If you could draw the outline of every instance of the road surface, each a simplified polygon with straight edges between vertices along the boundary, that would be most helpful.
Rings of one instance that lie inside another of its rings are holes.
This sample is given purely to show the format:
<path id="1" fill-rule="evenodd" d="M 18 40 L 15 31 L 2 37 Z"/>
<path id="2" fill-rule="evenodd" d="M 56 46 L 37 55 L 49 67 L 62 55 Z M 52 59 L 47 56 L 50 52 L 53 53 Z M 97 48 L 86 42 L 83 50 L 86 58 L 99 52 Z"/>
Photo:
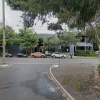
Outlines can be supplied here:
<path id="1" fill-rule="evenodd" d="M 5 68 L 0 70 L 0 100 L 66 100 L 63 96 L 62 98 L 62 93 L 58 90 L 57 86 L 51 81 L 48 78 L 48 74 L 49 68 L 51 65 L 59 63 L 59 59 L 47 58 L 8 58 L 7 57 L 6 62 L 10 65 Z M 99 59 L 62 59 L 61 58 L 60 63 L 64 63 L 68 64 L 69 63 L 90 63 L 94 65 L 92 66 L 96 65 L 100 63 Z M 2 58 L 0 58 L 0 63 L 2 63 Z"/>

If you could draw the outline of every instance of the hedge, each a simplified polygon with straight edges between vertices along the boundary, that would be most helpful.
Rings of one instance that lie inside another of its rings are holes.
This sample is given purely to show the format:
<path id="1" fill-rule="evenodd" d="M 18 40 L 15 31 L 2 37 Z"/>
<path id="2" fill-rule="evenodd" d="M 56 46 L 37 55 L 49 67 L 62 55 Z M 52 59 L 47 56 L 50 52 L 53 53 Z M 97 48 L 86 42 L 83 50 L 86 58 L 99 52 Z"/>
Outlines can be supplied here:
<path id="1" fill-rule="evenodd" d="M 77 50 L 76 52 L 77 56 L 97 56 L 97 54 L 93 52 L 95 51 L 91 50 Z"/>

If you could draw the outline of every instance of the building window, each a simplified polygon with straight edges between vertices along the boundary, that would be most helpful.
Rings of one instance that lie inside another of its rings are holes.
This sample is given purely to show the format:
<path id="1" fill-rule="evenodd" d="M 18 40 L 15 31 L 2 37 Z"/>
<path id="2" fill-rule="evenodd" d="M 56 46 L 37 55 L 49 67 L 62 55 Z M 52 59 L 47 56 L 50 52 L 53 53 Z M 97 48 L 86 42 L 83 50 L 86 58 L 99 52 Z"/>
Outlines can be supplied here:
<path id="1" fill-rule="evenodd" d="M 86 49 L 87 50 L 91 50 L 91 47 L 87 46 Z"/>
<path id="2" fill-rule="evenodd" d="M 78 46 L 77 45 L 76 50 L 85 50 L 85 47 L 83 46 Z"/>
<path id="3" fill-rule="evenodd" d="M 85 42 L 85 36 L 82 36 L 81 38 L 81 42 Z"/>

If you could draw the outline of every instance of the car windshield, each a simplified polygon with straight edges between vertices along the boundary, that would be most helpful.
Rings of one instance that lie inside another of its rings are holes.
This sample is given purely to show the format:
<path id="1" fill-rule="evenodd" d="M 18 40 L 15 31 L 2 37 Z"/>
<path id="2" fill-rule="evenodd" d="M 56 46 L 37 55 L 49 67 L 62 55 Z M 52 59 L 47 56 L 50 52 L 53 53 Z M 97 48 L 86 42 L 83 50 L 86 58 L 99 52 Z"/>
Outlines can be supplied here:
<path id="1" fill-rule="evenodd" d="M 18 53 L 19 55 L 23 55 L 23 53 Z"/>
<path id="2" fill-rule="evenodd" d="M 40 52 L 36 52 L 36 54 L 40 54 Z"/>

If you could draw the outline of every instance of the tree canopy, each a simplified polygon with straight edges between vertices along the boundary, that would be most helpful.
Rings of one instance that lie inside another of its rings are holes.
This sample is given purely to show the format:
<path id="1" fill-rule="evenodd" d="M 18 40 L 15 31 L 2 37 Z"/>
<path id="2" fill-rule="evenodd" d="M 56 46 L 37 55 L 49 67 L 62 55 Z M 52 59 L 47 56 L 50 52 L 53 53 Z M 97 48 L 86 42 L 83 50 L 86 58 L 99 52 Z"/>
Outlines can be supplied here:
<path id="1" fill-rule="evenodd" d="M 26 29 L 21 29 L 20 28 L 19 33 L 17 37 L 16 42 L 17 43 L 22 46 L 22 47 L 26 52 L 27 55 L 27 51 L 31 48 L 33 48 L 37 46 L 38 44 L 39 35 L 35 33 L 33 35 L 33 31 L 29 29 L 24 30 Z"/>
<path id="2" fill-rule="evenodd" d="M 29 29 L 24 30 L 26 29 L 21 29 L 19 30 L 19 34 L 16 34 L 14 30 L 13 31 L 12 27 L 8 26 L 7 25 L 5 29 L 5 33 L 6 37 L 5 35 L 6 40 L 5 38 L 6 42 L 6 48 L 8 53 L 8 48 L 13 45 L 16 46 L 22 46 L 22 50 L 23 48 L 26 52 L 27 55 L 27 51 L 31 48 L 33 48 L 37 46 L 38 44 L 39 35 L 35 33 L 33 33 L 33 30 Z M 3 29 L 0 29 L 0 46 L 2 46 L 3 42 Z"/>
<path id="3" fill-rule="evenodd" d="M 66 46 L 74 45 L 78 42 L 80 41 L 80 40 L 76 38 L 76 34 L 73 32 L 67 32 L 65 31 L 64 33 L 57 38 L 52 38 L 54 39 L 47 37 L 49 38 L 44 39 L 44 45 L 49 47 L 53 46 L 56 47 L 59 46 L 57 47 L 61 46 L 63 50 Z"/>
<path id="4" fill-rule="evenodd" d="M 76 23 L 76 22 L 80 25 L 81 24 L 85 24 L 85 22 L 87 22 L 94 17 L 95 17 L 95 16 L 100 10 L 100 0 L 80 0 L 82 1 L 78 0 L 7 0 L 8 4 L 10 4 L 11 8 L 14 9 L 18 9 L 23 11 L 27 11 L 29 13 L 26 15 L 32 16 L 30 17 L 34 18 L 39 15 L 39 17 L 43 18 L 45 14 L 46 15 L 51 15 L 51 13 L 56 16 L 59 20 L 59 23 L 68 22 L 72 20 L 76 21 L 74 22 Z"/>
<path id="5" fill-rule="evenodd" d="M 8 46 L 13 45 L 14 41 L 14 39 L 15 31 L 11 28 L 13 27 L 7 26 L 6 25 L 5 31 L 6 43 L 7 43 L 6 46 Z M 3 43 L 3 29 L 0 29 L 0 45 L 4 44 Z"/>
<path id="6" fill-rule="evenodd" d="M 27 12 L 27 16 L 29 16 L 32 18 L 30 19 L 35 19 L 38 15 L 38 18 L 42 20 L 44 22 L 46 22 L 47 21 L 46 16 L 50 16 L 53 15 L 58 18 L 58 22 L 55 24 L 58 24 L 58 26 L 62 24 L 63 23 L 69 24 L 68 25 L 69 27 L 74 28 L 81 29 L 81 28 L 85 29 L 86 26 L 89 26 L 95 36 L 95 38 L 100 45 L 100 40 L 98 36 L 98 33 L 95 26 L 98 26 L 100 30 L 100 0 L 7 0 L 8 3 L 12 9 L 16 9 L 21 10 L 25 12 Z M 52 27 L 53 23 L 51 26 Z"/>

